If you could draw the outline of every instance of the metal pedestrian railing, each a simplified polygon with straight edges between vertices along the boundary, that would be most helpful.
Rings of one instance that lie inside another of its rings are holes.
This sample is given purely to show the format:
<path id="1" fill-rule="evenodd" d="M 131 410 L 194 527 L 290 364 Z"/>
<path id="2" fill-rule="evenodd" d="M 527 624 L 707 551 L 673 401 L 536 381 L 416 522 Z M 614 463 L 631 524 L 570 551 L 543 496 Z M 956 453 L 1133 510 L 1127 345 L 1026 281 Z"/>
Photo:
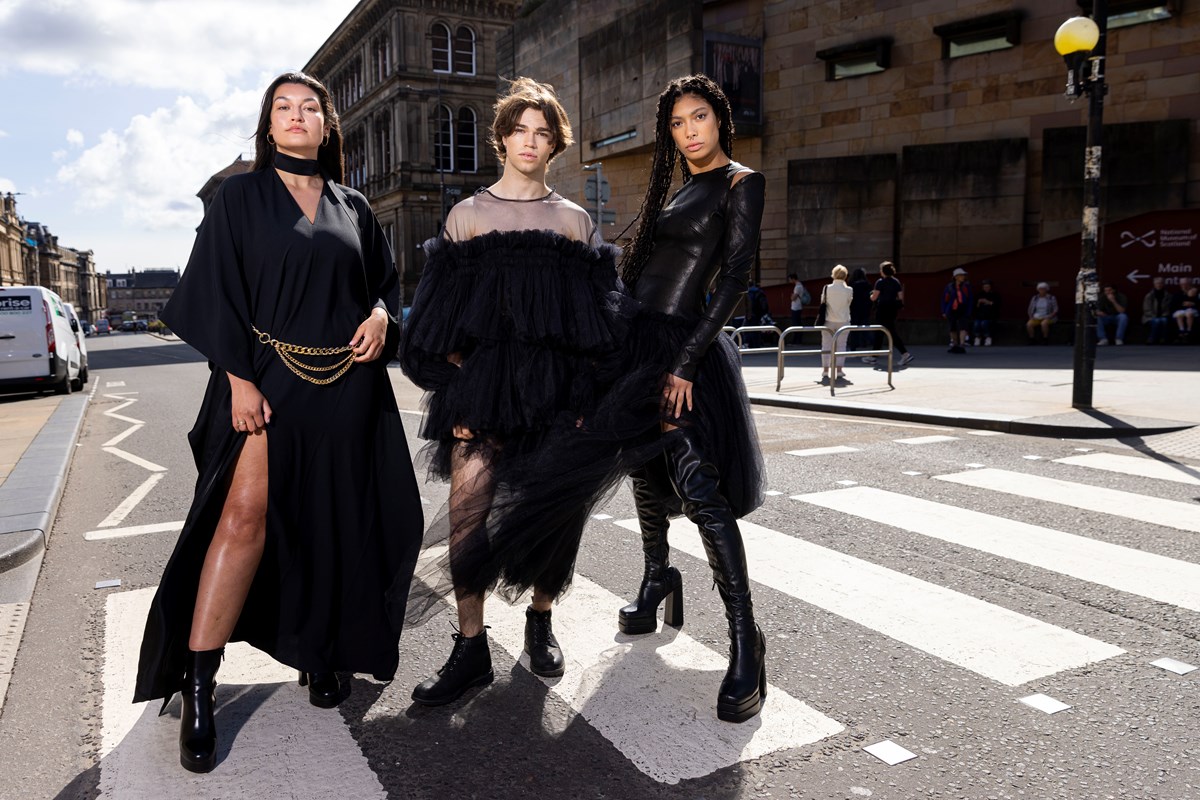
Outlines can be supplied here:
<path id="1" fill-rule="evenodd" d="M 723 330 L 733 338 L 741 354 L 775 353 L 777 357 L 777 375 L 776 392 L 780 390 L 784 376 L 787 357 L 807 355 L 829 355 L 831 364 L 830 395 L 836 397 L 836 381 L 833 376 L 836 372 L 836 359 L 840 357 L 887 356 L 887 384 L 893 389 L 892 377 L 894 369 L 892 333 L 881 325 L 844 325 L 835 330 L 821 326 L 792 326 L 781 330 L 777 326 L 760 325 L 738 327 L 726 326 Z M 836 344 L 844 332 L 848 341 L 850 333 L 882 332 L 887 336 L 888 348 L 871 350 L 836 350 Z M 831 333 L 832 350 L 824 350 L 824 344 L 818 349 L 787 349 L 788 337 L 805 333 L 827 333 Z M 777 344 L 772 347 L 744 347 L 743 336 L 747 333 L 774 333 L 777 337 Z"/>

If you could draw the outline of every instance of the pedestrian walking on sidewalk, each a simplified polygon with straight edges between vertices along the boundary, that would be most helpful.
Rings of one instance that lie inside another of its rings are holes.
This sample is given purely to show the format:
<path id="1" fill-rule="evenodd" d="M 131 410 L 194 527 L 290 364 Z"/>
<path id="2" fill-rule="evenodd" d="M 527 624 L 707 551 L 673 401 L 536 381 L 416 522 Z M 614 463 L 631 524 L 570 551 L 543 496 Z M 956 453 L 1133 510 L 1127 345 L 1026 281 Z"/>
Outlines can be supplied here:
<path id="1" fill-rule="evenodd" d="M 811 298 L 807 289 L 796 274 L 788 274 L 788 280 L 792 282 L 793 286 L 790 298 L 790 326 L 802 326 L 803 307 L 811 302 Z"/>
<path id="2" fill-rule="evenodd" d="M 873 306 L 871 299 L 871 285 L 867 278 L 866 271 L 861 267 L 855 269 L 851 274 L 849 282 L 853 294 L 850 306 L 850 324 L 857 326 L 870 326 L 871 311 Z M 873 335 L 869 332 L 850 332 L 848 346 L 850 350 L 869 349 Z"/>
<path id="3" fill-rule="evenodd" d="M 880 264 L 881 277 L 876 282 L 870 298 L 876 303 L 876 322 L 890 332 L 892 345 L 901 353 L 900 365 L 908 365 L 914 358 L 907 349 L 896 328 L 897 317 L 904 304 L 904 287 L 896 277 L 897 271 L 893 262 L 885 261 Z M 879 333 L 876 338 L 876 349 L 883 349 L 884 334 Z M 864 361 L 871 364 L 875 361 L 874 357 L 865 357 Z"/>
<path id="4" fill-rule="evenodd" d="M 851 320 L 851 306 L 853 291 L 846 281 L 848 274 L 847 268 L 839 264 L 834 267 L 831 272 L 832 282 L 823 287 L 821 295 L 821 303 L 825 310 L 824 329 L 822 333 L 822 375 L 820 383 L 827 386 L 831 381 L 845 380 L 844 368 L 845 356 L 831 356 L 833 352 L 846 349 L 848 332 L 844 332 L 835 338 L 834 333 L 840 328 L 849 324 Z"/>
<path id="5" fill-rule="evenodd" d="M 503 582 L 513 598 L 532 588 L 532 601 L 526 610 L 525 646 L 534 674 L 551 678 L 563 675 L 566 661 L 552 629 L 552 602 L 565 590 L 572 573 L 575 552 L 570 543 L 539 540 L 540 531 L 531 527 L 512 539 L 494 538 L 495 497 L 509 497 L 507 471 L 514 461 L 537 448 L 554 423 L 564 416 L 574 423 L 593 402 L 595 360 L 616 346 L 607 310 L 618 289 L 615 248 L 605 244 L 584 209 L 553 191 L 545 182 L 550 163 L 574 142 L 568 117 L 551 86 L 520 77 L 495 104 L 490 140 L 503 171 L 498 182 L 453 206 L 443 236 L 426 243 L 427 259 L 406 326 L 400 361 L 407 377 L 429 392 L 421 431 L 431 480 L 450 483 L 450 499 L 426 532 L 424 553 L 445 552 L 425 559 L 410 602 L 409 620 L 419 623 L 443 607 L 442 600 L 453 594 L 459 625 L 446 664 L 412 691 L 412 700 L 428 707 L 452 703 L 471 688 L 492 683 L 494 676 L 483 610 L 487 593 Z M 521 559 L 505 560 L 507 553 L 520 551 Z"/>
<path id="6" fill-rule="evenodd" d="M 422 530 L 421 501 L 386 366 L 399 336 L 400 291 L 389 243 L 363 195 L 344 185 L 340 123 L 328 90 L 312 76 L 292 72 L 274 79 L 262 99 L 252 171 L 224 180 L 204 218 L 180 283 L 161 315 L 174 332 L 208 358 L 212 372 L 190 440 L 199 473 L 194 501 L 152 602 L 143 637 L 134 702 L 182 695 L 180 761 L 191 772 L 209 772 L 216 765 L 215 680 L 227 641 L 244 641 L 297 670 L 311 704 L 331 709 L 345 697 L 336 672 L 364 672 L 389 680 L 398 666 L 398 642 Z"/>
<path id="7" fill-rule="evenodd" d="M 948 352 L 958 354 L 966 353 L 965 347 L 970 330 L 970 315 L 973 302 L 972 293 L 966 270 L 960 267 L 955 269 L 952 274 L 952 281 L 944 288 L 941 303 L 941 314 L 949 325 L 950 345 Z"/>

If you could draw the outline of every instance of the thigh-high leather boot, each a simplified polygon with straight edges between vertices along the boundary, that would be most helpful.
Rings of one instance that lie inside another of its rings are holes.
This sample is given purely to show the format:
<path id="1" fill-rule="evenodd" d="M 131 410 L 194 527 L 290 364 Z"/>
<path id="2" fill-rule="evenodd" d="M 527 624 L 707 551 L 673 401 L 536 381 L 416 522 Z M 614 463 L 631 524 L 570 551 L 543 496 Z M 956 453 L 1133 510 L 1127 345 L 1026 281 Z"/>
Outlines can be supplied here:
<path id="1" fill-rule="evenodd" d="M 671 490 L 663 457 L 658 457 L 632 474 L 633 490 L 642 537 L 645 565 L 644 576 L 635 601 L 619 611 L 619 628 L 622 633 L 633 635 L 654 632 L 657 628 L 657 609 L 665 600 L 664 623 L 679 628 L 683 625 L 682 581 L 679 571 L 669 563 L 668 529 L 669 525 L 669 506 L 663 495 L 664 490 Z"/>
<path id="2" fill-rule="evenodd" d="M 181 698 L 180 760 L 183 767 L 192 772 L 205 773 L 215 768 L 217 752 L 217 738 L 214 717 L 215 693 L 215 676 L 223 656 L 224 648 L 201 651 L 190 651 Z"/>
<path id="3" fill-rule="evenodd" d="M 668 450 L 668 465 L 686 515 L 698 528 L 718 590 L 725 607 L 730 636 L 730 657 L 728 669 L 719 689 L 717 706 L 719 719 L 731 722 L 742 722 L 758 714 L 766 693 L 765 640 L 754 619 L 744 546 L 733 512 L 720 491 L 718 472 L 714 464 L 706 459 L 695 431 L 682 429 Z"/>

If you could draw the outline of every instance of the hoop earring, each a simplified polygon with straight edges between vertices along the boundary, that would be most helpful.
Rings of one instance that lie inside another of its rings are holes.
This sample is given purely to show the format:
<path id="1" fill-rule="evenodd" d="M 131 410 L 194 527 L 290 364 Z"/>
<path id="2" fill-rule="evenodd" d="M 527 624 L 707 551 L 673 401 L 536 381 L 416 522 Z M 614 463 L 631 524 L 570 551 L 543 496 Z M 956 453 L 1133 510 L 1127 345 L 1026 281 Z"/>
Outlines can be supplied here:
<path id="1" fill-rule="evenodd" d="M 275 146 L 275 142 L 270 132 L 268 132 L 266 136 L 266 139 L 270 145 Z"/>

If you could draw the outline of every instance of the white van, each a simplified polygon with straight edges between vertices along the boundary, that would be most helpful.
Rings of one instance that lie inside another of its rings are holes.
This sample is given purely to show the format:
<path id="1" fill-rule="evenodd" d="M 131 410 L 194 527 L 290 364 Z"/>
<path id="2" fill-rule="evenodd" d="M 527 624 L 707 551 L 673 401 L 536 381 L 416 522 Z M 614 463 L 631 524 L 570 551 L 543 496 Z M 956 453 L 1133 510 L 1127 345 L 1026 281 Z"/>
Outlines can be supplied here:
<path id="1" fill-rule="evenodd" d="M 61 395 L 82 389 L 88 377 L 78 340 L 79 333 L 72 328 L 72 317 L 60 297 L 45 287 L 35 286 L 0 286 L 0 390 L 15 389 L 53 390 Z"/>

